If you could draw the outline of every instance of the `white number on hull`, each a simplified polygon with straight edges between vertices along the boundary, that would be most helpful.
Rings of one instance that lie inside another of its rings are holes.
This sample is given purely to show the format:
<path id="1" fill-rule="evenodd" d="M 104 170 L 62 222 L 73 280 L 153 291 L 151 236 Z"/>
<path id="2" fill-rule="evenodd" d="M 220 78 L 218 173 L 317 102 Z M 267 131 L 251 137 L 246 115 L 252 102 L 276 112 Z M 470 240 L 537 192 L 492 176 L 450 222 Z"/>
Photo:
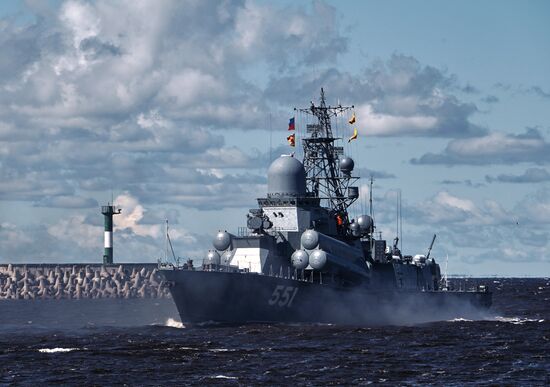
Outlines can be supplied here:
<path id="1" fill-rule="evenodd" d="M 268 300 L 268 304 L 272 306 L 277 305 L 280 307 L 285 307 L 283 306 L 291 307 L 293 301 L 298 291 L 298 287 L 279 285 L 274 289 L 270 299 Z"/>

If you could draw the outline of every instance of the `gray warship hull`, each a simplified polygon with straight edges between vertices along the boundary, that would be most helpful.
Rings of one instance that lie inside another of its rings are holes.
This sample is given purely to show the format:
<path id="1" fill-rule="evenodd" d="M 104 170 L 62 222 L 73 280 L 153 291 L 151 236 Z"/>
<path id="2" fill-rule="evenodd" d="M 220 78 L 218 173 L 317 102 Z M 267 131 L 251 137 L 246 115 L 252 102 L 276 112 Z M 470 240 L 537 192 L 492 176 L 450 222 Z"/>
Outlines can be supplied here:
<path id="1" fill-rule="evenodd" d="M 491 307 L 491 292 L 481 291 L 406 291 L 395 289 L 363 289 L 353 288 L 347 289 L 335 287 L 328 284 L 314 283 L 298 279 L 252 273 L 214 271 L 174 270 L 161 270 L 169 285 L 171 293 L 183 323 L 201 323 L 206 322 L 229 323 L 246 323 L 261 322 L 363 324 L 375 325 L 382 324 L 410 324 L 469 316 Z"/>
<path id="2" fill-rule="evenodd" d="M 436 235 L 432 239 L 427 255 L 403 255 L 399 247 L 400 226 L 392 247 L 376 231 L 372 201 L 373 178 L 370 182 L 369 215 L 363 214 L 353 219 L 348 210 L 360 196 L 359 177 L 352 175 L 355 164 L 352 158 L 344 155 L 344 147 L 335 145 L 343 140 L 333 134 L 331 119 L 353 111 L 354 106 L 327 105 L 322 88 L 320 104 L 294 111 L 307 117 L 302 139 L 303 161 L 297 159 L 294 152 L 282 155 L 273 161 L 267 171 L 267 195 L 257 198 L 258 208 L 250 209 L 246 217 L 246 227 L 235 234 L 219 230 L 202 262 L 201 270 L 196 270 L 191 259 L 182 267 L 171 251 L 177 266 L 170 265 L 161 271 L 171 286 L 170 290 L 183 322 L 299 322 L 361 324 L 413 323 L 465 316 L 480 307 L 490 307 L 491 294 L 484 285 L 470 291 L 449 291 L 438 264 L 430 255 Z M 287 138 L 291 147 L 295 146 L 294 117 L 289 120 L 289 130 L 294 132 Z M 348 122 L 351 126 L 356 120 L 354 112 Z M 167 230 L 167 256 L 170 241 Z M 358 135 L 356 130 L 348 142 Z"/>

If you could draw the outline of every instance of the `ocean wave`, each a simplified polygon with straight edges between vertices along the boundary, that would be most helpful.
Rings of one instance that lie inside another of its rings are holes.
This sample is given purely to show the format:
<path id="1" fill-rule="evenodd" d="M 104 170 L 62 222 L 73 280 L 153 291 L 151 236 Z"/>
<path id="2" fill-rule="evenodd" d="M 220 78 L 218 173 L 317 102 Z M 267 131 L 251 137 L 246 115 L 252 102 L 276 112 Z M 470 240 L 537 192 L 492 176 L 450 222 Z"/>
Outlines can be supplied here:
<path id="1" fill-rule="evenodd" d="M 62 348 L 56 347 L 58 348 L 44 348 L 37 350 L 41 353 L 62 353 L 80 350 L 77 348 Z"/>
<path id="2" fill-rule="evenodd" d="M 545 321 L 544 319 L 536 319 L 517 317 L 511 317 L 497 316 L 491 319 L 488 319 L 488 321 L 495 321 L 509 323 L 517 325 L 521 325 L 526 323 L 533 322 L 541 323 Z"/>
<path id="3" fill-rule="evenodd" d="M 235 377 L 223 375 L 215 375 L 217 376 L 212 376 L 209 378 L 216 379 L 225 379 L 234 380 L 238 380 L 238 377 Z"/>
<path id="4" fill-rule="evenodd" d="M 517 325 L 521 325 L 527 323 L 541 323 L 545 321 L 544 319 L 537 319 L 522 317 L 515 317 L 493 316 L 489 316 L 491 317 L 486 317 L 478 319 L 469 319 L 460 317 L 451 319 L 445 321 L 450 322 L 474 322 L 483 321 L 500 322 L 513 324 Z"/>
<path id="5" fill-rule="evenodd" d="M 185 325 L 181 322 L 177 320 L 169 317 L 164 325 L 168 327 L 177 328 L 185 328 Z"/>

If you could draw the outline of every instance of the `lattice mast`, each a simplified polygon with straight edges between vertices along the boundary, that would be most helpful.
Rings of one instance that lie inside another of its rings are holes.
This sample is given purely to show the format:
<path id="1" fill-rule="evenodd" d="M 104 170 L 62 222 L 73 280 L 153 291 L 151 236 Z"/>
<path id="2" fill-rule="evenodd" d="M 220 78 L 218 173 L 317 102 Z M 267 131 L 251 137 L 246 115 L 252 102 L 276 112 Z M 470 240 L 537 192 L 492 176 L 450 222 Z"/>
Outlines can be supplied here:
<path id="1" fill-rule="evenodd" d="M 343 154 L 343 147 L 335 145 L 335 141 L 343 139 L 334 137 L 332 130 L 331 119 L 345 112 L 354 108 L 354 106 L 327 106 L 323 88 L 321 88 L 320 102 L 317 107 L 312 101 L 310 108 L 296 109 L 303 113 L 311 115 L 317 118 L 318 124 L 308 124 L 306 129 L 309 136 L 302 139 L 304 155 L 303 163 L 306 172 L 307 190 L 309 194 L 322 200 L 322 204 L 341 216 L 346 223 L 349 221 L 347 209 L 357 198 L 348 196 L 348 187 L 359 178 L 339 173 L 339 159 Z"/>

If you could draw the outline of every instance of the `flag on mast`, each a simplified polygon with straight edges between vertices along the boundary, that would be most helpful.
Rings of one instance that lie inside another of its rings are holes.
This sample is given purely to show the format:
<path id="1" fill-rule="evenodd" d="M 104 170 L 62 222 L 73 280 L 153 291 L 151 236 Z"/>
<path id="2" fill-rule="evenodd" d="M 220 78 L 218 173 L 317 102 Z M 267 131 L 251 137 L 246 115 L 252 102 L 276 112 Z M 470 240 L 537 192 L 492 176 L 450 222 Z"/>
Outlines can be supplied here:
<path id="1" fill-rule="evenodd" d="M 350 125 L 354 124 L 356 121 L 356 117 L 354 112 L 352 116 L 349 120 L 350 121 L 348 121 Z"/>
<path id="2" fill-rule="evenodd" d="M 288 128 L 289 131 L 294 130 L 295 130 L 295 117 L 293 117 L 289 119 L 289 123 Z"/>
<path id="3" fill-rule="evenodd" d="M 291 147 L 295 147 L 295 134 L 292 134 L 288 136 L 287 139 L 288 142 Z"/>
<path id="4" fill-rule="evenodd" d="M 354 128 L 354 131 L 352 136 L 348 139 L 348 143 L 352 141 L 353 140 L 357 139 L 358 135 L 358 133 L 357 128 Z"/>

